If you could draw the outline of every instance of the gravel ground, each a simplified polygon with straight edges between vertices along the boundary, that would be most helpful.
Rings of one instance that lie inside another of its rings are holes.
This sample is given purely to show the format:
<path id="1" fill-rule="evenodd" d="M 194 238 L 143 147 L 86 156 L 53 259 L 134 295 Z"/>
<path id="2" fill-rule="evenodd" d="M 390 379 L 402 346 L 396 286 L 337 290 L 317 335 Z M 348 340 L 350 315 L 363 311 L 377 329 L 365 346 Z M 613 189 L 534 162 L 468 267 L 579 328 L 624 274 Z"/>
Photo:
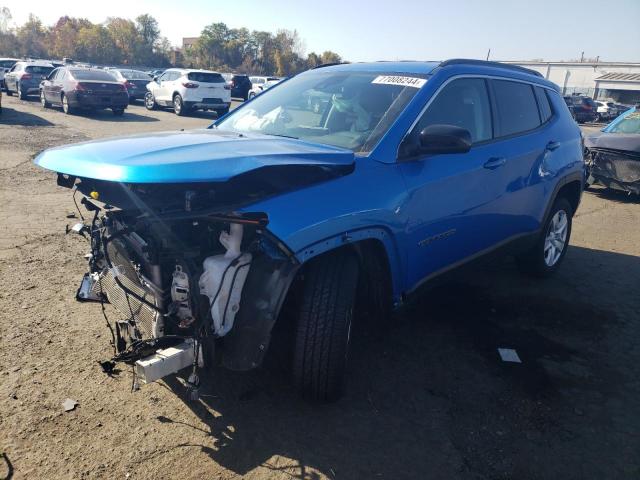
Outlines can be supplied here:
<path id="1" fill-rule="evenodd" d="M 97 305 L 75 303 L 74 295 L 85 266 L 81 257 L 88 249 L 81 237 L 63 234 L 74 208 L 69 192 L 56 187 L 54 175 L 32 165 L 31 158 L 46 147 L 113 135 L 204 126 L 214 118 L 213 113 L 181 118 L 167 112 L 148 112 L 141 106 L 132 106 L 121 119 L 106 111 L 89 116 L 66 116 L 58 110 L 43 110 L 36 102 L 4 97 L 0 126 L 0 448 L 12 466 L 14 479 L 116 479 L 213 478 L 386 479 L 640 479 L 640 294 L 640 201 L 596 187 L 586 194 L 575 218 L 572 244 L 560 273 L 550 280 L 538 281 L 520 276 L 509 259 L 485 261 L 460 271 L 425 292 L 394 319 L 383 333 L 356 329 L 346 397 L 334 405 L 316 406 L 302 403 L 291 389 L 282 357 L 274 354 L 263 368 L 243 375 L 215 369 L 198 402 L 187 400 L 179 377 L 131 391 L 131 375 L 126 369 L 108 378 L 96 362 L 110 357 L 109 336 Z M 496 348 L 516 348 L 522 364 L 501 363 Z M 68 397 L 79 402 L 75 410 L 65 413 L 61 404 Z M 0 479 L 7 474 L 0 458 Z"/>

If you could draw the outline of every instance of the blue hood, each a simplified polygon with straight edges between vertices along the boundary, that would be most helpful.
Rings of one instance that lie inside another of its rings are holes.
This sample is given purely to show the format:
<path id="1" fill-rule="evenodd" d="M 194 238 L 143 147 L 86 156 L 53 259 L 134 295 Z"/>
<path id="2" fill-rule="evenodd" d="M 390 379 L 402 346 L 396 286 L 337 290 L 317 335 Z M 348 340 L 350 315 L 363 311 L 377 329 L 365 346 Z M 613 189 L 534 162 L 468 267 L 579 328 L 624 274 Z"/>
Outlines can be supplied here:
<path id="1" fill-rule="evenodd" d="M 282 137 L 262 135 L 239 135 L 235 133 L 217 131 L 213 129 L 199 129 L 197 130 L 136 135 L 82 143 L 49 149 L 37 156 L 34 162 L 41 167 L 71 176 L 129 183 L 177 183 L 226 181 L 235 176 L 261 167 L 295 165 L 325 167 L 348 166 L 354 163 L 354 153 L 349 150 Z"/>

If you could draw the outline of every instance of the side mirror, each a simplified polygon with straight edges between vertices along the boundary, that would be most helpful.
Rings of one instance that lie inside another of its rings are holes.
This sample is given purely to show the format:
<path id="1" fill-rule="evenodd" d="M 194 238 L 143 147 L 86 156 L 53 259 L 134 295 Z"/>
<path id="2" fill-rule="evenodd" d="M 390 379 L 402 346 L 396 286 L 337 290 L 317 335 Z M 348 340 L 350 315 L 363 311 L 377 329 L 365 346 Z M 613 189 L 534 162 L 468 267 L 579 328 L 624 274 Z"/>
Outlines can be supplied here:
<path id="1" fill-rule="evenodd" d="M 452 125 L 444 124 L 437 124 L 426 127 L 419 133 L 419 145 L 416 153 L 429 154 L 438 154 L 465 153 L 469 151 L 472 145 L 472 140 L 470 132 L 463 128 Z"/>

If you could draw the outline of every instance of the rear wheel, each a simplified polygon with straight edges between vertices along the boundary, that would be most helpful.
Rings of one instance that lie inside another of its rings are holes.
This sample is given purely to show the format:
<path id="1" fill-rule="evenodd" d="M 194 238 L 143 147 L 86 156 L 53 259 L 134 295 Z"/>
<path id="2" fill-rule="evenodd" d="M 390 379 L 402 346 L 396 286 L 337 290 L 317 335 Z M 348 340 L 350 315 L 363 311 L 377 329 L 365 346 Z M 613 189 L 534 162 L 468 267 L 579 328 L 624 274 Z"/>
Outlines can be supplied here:
<path id="1" fill-rule="evenodd" d="M 218 119 L 219 118 L 225 115 L 229 112 L 229 107 L 227 107 L 223 109 L 217 109 L 216 111 Z"/>
<path id="2" fill-rule="evenodd" d="M 153 93 L 149 92 L 145 95 L 144 101 L 145 105 L 145 106 L 147 110 L 153 110 L 157 109 L 157 104 L 154 97 Z"/>
<path id="3" fill-rule="evenodd" d="M 122 116 L 124 113 L 125 109 L 121 108 L 116 108 L 111 110 L 114 116 Z"/>
<path id="4" fill-rule="evenodd" d="M 25 93 L 23 89 L 22 90 L 19 83 L 17 83 L 16 86 L 16 92 L 18 96 L 19 99 L 24 100 L 27 98 L 27 94 Z"/>
<path id="5" fill-rule="evenodd" d="M 69 114 L 73 113 L 73 109 L 72 108 L 69 104 L 68 99 L 66 95 L 62 94 L 61 102 L 63 111 L 65 114 Z"/>
<path id="6" fill-rule="evenodd" d="M 343 388 L 358 279 L 358 263 L 355 256 L 346 251 L 324 257 L 313 262 L 305 273 L 302 297 L 297 320 L 293 367 L 294 383 L 305 399 L 318 401 L 335 401 L 340 397 Z"/>
<path id="7" fill-rule="evenodd" d="M 46 99 L 45 95 L 44 90 L 40 90 L 40 101 L 43 108 L 47 108 L 51 105 L 50 104 Z"/>
<path id="8" fill-rule="evenodd" d="M 526 252 L 517 257 L 519 269 L 525 273 L 540 277 L 551 275 L 558 269 L 566 253 L 571 234 L 573 210 L 568 200 L 562 196 L 554 202 L 544 227 L 534 246 Z"/>
<path id="9" fill-rule="evenodd" d="M 176 94 L 173 98 L 173 105 L 175 114 L 179 116 L 184 116 L 186 113 L 186 109 L 185 109 L 182 97 L 178 94 Z"/>

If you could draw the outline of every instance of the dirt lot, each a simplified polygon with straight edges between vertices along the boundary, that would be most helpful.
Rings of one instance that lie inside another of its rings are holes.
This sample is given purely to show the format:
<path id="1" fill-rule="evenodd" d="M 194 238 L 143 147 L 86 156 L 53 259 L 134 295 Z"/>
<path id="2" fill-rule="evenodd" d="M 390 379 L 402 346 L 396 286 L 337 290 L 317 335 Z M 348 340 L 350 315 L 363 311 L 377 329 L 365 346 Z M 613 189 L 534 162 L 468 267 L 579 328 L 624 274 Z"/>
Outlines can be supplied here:
<path id="1" fill-rule="evenodd" d="M 178 378 L 152 385 L 132 394 L 129 371 L 108 378 L 96 363 L 109 357 L 108 333 L 97 305 L 75 303 L 74 295 L 84 269 L 85 242 L 79 236 L 65 235 L 64 227 L 77 221 L 66 216 L 75 210 L 69 192 L 56 187 L 54 175 L 32 165 L 31 158 L 45 147 L 126 133 L 206 126 L 215 115 L 179 118 L 169 112 L 147 112 L 141 105 L 130 108 L 122 119 L 107 113 L 69 117 L 56 110 L 42 110 L 37 102 L 4 97 L 0 125 L 0 447 L 12 466 L 15 479 L 129 478 L 134 479 L 270 478 L 331 479 L 640 479 L 640 202 L 598 188 L 586 193 L 575 220 L 571 247 L 559 275 L 543 282 L 521 277 L 508 259 L 474 265 L 427 292 L 398 315 L 383 334 L 357 328 L 347 396 L 335 405 L 315 406 L 302 403 L 289 386 L 285 365 L 276 355 L 260 370 L 242 375 L 216 369 L 199 402 L 188 401 Z M 499 361 L 497 347 L 515 347 L 524 363 L 509 364 Z M 80 402 L 75 411 L 64 413 L 61 404 L 68 397 Z M 0 478 L 7 474 L 0 458 Z"/>

